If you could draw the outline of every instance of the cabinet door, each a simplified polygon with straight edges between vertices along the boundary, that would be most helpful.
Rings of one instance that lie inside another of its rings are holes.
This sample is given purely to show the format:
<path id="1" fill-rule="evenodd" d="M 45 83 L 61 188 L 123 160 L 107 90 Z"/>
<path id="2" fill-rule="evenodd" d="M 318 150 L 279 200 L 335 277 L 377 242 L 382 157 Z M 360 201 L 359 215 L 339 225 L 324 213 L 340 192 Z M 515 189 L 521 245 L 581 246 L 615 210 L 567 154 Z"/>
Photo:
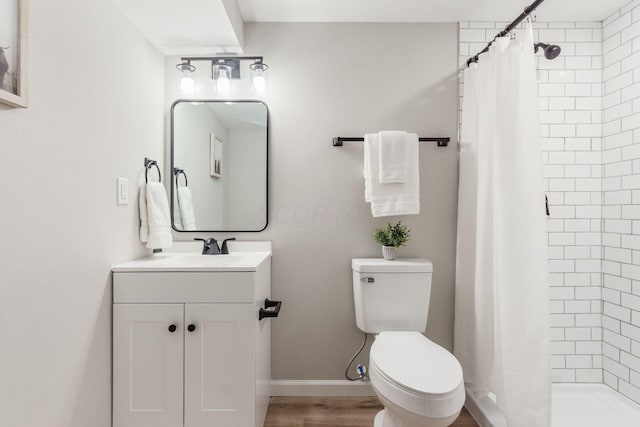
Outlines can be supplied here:
<path id="1" fill-rule="evenodd" d="M 184 306 L 180 304 L 113 304 L 113 427 L 178 427 L 183 425 L 183 370 Z M 170 325 L 175 325 L 175 331 L 170 331 Z"/>
<path id="2" fill-rule="evenodd" d="M 236 427 L 246 427 L 254 425 L 255 373 L 253 324 L 258 319 L 253 304 L 185 304 L 185 324 L 187 328 L 185 332 L 185 427 L 208 427 L 213 426 Z M 196 328 L 190 332 L 188 325 L 192 325 Z"/>

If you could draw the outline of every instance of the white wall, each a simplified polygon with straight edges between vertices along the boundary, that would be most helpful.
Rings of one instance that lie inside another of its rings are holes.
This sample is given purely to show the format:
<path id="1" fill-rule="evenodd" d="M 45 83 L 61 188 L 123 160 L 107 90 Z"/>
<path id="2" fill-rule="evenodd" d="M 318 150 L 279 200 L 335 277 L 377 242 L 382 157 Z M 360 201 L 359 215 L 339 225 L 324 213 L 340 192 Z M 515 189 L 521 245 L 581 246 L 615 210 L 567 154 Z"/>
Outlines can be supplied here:
<path id="1" fill-rule="evenodd" d="M 603 168 L 604 172 L 603 187 L 604 192 L 603 267 L 604 279 L 603 298 L 604 302 L 603 321 L 604 382 L 633 400 L 640 403 L 640 51 L 640 1 L 633 1 L 605 20 L 603 29 L 604 127 Z"/>
<path id="2" fill-rule="evenodd" d="M 223 203 L 226 189 L 226 177 L 218 178 L 210 176 L 210 136 L 211 132 L 222 141 L 228 141 L 228 131 L 216 116 L 213 111 L 203 104 L 195 105 L 188 103 L 182 103 L 177 106 L 177 117 L 175 129 L 175 151 L 174 166 L 184 170 L 188 179 L 188 186 L 192 193 L 194 212 L 197 227 L 201 229 L 220 229 L 226 222 L 226 210 Z M 167 181 L 167 195 L 171 190 L 171 183 Z M 184 177 L 180 176 L 180 186 L 184 186 Z M 170 168 L 170 159 L 167 157 L 166 168 Z M 173 203 L 174 212 L 178 208 L 177 203 Z M 228 155 L 223 150 L 224 157 Z M 173 174 L 167 173 L 168 178 Z M 174 175 L 171 182 L 175 182 Z"/>
<path id="3" fill-rule="evenodd" d="M 110 265 L 137 257 L 146 252 L 138 242 L 136 184 L 143 176 L 143 159 L 146 155 L 163 162 L 163 57 L 116 13 L 107 0 L 71 1 L 30 0 L 29 29 L 29 109 L 0 108 L 0 155 L 3 171 L 0 189 L 3 199 L 0 215 L 0 372 L 0 426 L 41 427 L 107 427 L 111 425 L 111 292 Z M 116 207 L 116 176 L 128 177 L 131 189 L 129 207 Z"/>
<path id="4" fill-rule="evenodd" d="M 452 347 L 457 183 L 457 24 L 308 24 L 248 23 L 245 27 L 245 54 L 263 55 L 270 68 L 269 94 L 264 97 L 270 111 L 269 225 L 263 233 L 234 233 L 240 240 L 264 239 L 273 241 L 272 298 L 284 300 L 280 318 L 273 320 L 273 379 L 343 379 L 344 366 L 360 343 L 361 335 L 355 324 L 350 263 L 352 257 L 381 257 L 381 249 L 370 236 L 373 228 L 395 218 L 374 220 L 364 199 L 362 172 L 362 144 L 348 144 L 338 149 L 330 144 L 334 136 L 358 136 L 383 129 L 406 129 L 424 136 L 450 136 L 453 143 L 447 148 L 438 148 L 432 143 L 422 143 L 420 149 L 422 210 L 419 216 L 401 217 L 413 231 L 411 243 L 400 251 L 400 256 L 419 256 L 431 259 L 434 264 L 433 286 L 427 336 L 448 348 Z M 167 58 L 167 106 L 178 97 L 177 58 Z M 200 63 L 197 89 L 199 98 L 220 98 L 212 90 L 206 65 Z M 247 86 L 237 85 L 230 98 L 256 99 Z M 178 233 L 177 238 L 188 240 L 205 233 Z M 232 233 L 215 233 L 216 238 L 232 237 Z"/>
<path id="5" fill-rule="evenodd" d="M 538 54 L 540 109 L 540 120 L 544 137 L 542 141 L 545 160 L 545 174 L 551 214 L 548 223 L 549 263 L 551 294 L 551 328 L 553 380 L 557 382 L 602 382 L 601 276 L 601 217 L 602 208 L 601 129 L 602 116 L 601 103 L 602 87 L 601 70 L 601 23 L 549 24 L 548 29 L 540 28 L 538 40 L 561 45 L 563 51 L 560 57 L 551 61 L 544 59 L 542 53 Z"/>

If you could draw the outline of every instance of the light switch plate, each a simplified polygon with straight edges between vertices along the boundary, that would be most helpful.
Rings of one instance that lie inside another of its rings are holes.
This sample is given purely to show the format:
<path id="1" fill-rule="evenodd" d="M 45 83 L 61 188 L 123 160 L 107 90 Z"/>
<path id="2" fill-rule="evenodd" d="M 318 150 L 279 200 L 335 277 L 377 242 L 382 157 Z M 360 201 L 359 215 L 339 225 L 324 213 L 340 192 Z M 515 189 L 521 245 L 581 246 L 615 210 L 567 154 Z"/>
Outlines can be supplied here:
<path id="1" fill-rule="evenodd" d="M 128 205 L 129 197 L 128 183 L 128 179 L 120 177 L 117 177 L 117 205 L 125 206 Z"/>

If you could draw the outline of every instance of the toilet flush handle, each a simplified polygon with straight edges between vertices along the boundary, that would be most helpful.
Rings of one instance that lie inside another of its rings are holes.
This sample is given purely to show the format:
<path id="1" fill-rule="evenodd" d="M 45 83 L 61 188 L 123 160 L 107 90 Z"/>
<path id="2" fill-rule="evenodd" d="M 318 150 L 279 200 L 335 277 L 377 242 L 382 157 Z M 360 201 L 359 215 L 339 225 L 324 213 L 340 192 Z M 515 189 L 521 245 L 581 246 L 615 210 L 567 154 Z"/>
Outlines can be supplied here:
<path id="1" fill-rule="evenodd" d="M 376 280 L 372 277 L 365 277 L 361 278 L 361 281 L 367 283 L 374 283 L 375 281 Z"/>

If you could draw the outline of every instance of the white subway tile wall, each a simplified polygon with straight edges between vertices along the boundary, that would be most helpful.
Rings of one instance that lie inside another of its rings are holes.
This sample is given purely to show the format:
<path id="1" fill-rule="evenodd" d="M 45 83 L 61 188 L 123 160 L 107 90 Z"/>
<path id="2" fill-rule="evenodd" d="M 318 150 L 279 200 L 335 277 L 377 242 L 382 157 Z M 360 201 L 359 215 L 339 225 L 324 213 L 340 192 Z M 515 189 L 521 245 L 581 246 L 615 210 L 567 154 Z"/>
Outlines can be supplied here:
<path id="1" fill-rule="evenodd" d="M 602 23 L 547 23 L 535 22 L 534 27 L 534 39 L 560 45 L 563 54 L 551 62 L 538 53 L 538 87 L 543 156 L 545 163 L 545 182 L 551 215 L 548 221 L 548 243 L 550 283 L 552 374 L 554 382 L 603 382 L 602 321 L 602 276 L 603 212 L 603 173 L 608 177 L 632 175 L 633 159 L 622 159 L 622 151 L 611 163 L 612 170 L 602 171 L 603 94 L 611 94 L 633 82 L 633 73 L 629 72 L 630 81 L 620 78 L 603 86 L 602 69 Z M 500 22 L 461 22 L 460 27 L 460 65 L 486 45 L 507 24 Z M 633 106 L 629 99 L 629 106 L 608 110 L 608 116 L 619 120 L 631 113 Z M 607 193 L 606 202 L 631 201 L 631 191 L 627 190 L 624 194 Z M 605 252 L 605 256 L 631 261 L 633 254 L 629 252 Z M 612 233 L 611 228 L 622 227 L 630 232 L 631 224 L 610 223 L 607 233 Z M 618 99 L 611 97 L 607 101 L 612 105 L 619 105 Z M 619 221 L 618 211 L 611 213 L 611 220 Z M 463 82 L 461 78 L 460 105 L 462 105 Z M 617 266 L 609 265 L 609 270 L 615 270 Z M 609 236 L 610 241 L 620 241 Z M 627 144 L 619 141 L 619 147 Z M 627 139 L 632 139 L 631 131 Z"/>
<path id="2" fill-rule="evenodd" d="M 603 34 L 603 130 L 604 144 L 602 153 L 604 197 L 603 216 L 604 220 L 603 237 L 603 313 L 602 317 L 604 382 L 633 400 L 640 402 L 640 223 L 640 143 L 640 1 L 635 0 L 603 21 Z"/>
<path id="3" fill-rule="evenodd" d="M 539 100 L 546 183 L 551 213 L 548 223 L 552 357 L 553 378 L 554 382 L 602 382 L 640 403 L 640 0 L 634 0 L 602 22 L 584 23 L 535 23 L 536 40 L 562 46 L 562 55 L 552 62 L 538 57 Z M 461 22 L 460 27 L 460 64 L 483 47 L 506 23 L 479 23 Z"/>

